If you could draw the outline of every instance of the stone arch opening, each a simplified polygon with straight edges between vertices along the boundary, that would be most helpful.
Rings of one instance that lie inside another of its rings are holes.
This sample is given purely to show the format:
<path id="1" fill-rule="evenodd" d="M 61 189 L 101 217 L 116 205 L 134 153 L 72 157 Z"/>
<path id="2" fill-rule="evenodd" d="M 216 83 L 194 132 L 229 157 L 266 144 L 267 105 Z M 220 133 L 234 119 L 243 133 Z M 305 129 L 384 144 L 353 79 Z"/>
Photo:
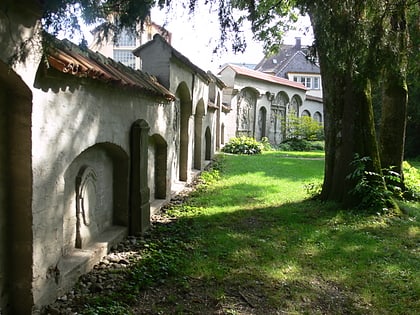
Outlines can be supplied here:
<path id="1" fill-rule="evenodd" d="M 308 110 L 304 110 L 303 112 L 302 110 L 301 117 L 311 117 L 311 115 L 309 111 Z"/>
<path id="2" fill-rule="evenodd" d="M 205 114 L 205 108 L 203 99 L 201 99 L 198 103 L 196 108 L 196 112 L 194 118 L 194 168 L 200 170 L 201 170 L 202 166 L 202 138 L 203 122 L 203 118 Z"/>
<path id="3" fill-rule="evenodd" d="M 192 114 L 192 104 L 191 95 L 189 90 L 185 82 L 181 82 L 177 89 L 176 95 L 179 100 L 180 108 L 180 118 L 179 139 L 180 143 L 179 150 L 179 181 L 187 181 L 188 177 L 188 168 L 189 136 L 189 121 Z"/>
<path id="4" fill-rule="evenodd" d="M 205 160 L 211 160 L 212 156 L 212 139 L 211 132 L 209 127 L 207 127 L 205 133 Z"/>
<path id="5" fill-rule="evenodd" d="M 127 153 L 120 147 L 111 143 L 98 143 L 86 149 L 74 159 L 65 172 L 65 177 L 63 223 L 63 240 L 62 251 L 64 255 L 70 254 L 75 249 L 84 249 L 97 240 L 103 234 L 115 226 L 122 226 L 126 231 L 128 224 L 128 177 L 129 161 Z"/>
<path id="6" fill-rule="evenodd" d="M 0 261 L 0 307 L 3 311 L 13 313 L 29 313 L 32 307 L 32 265 L 33 261 L 32 248 L 33 241 L 32 224 L 33 220 L 32 211 L 32 183 L 33 179 L 31 158 L 32 154 L 31 129 L 32 123 L 32 92 L 20 77 L 7 65 L 0 61 L 0 143 L 1 148 L 0 153 L 0 257 L 9 257 Z"/>
<path id="7" fill-rule="evenodd" d="M 157 134 L 150 137 L 149 145 L 149 149 L 150 155 L 152 159 L 149 168 L 154 175 L 152 178 L 153 184 L 153 194 L 155 199 L 166 199 L 167 191 L 167 147 L 168 147 L 167 143 L 163 137 Z"/>
<path id="8" fill-rule="evenodd" d="M 322 114 L 320 112 L 316 111 L 313 116 L 313 119 L 319 123 L 322 124 L 323 120 L 322 122 Z"/>
<path id="9" fill-rule="evenodd" d="M 302 99 L 297 95 L 293 95 L 293 96 L 291 99 L 289 106 L 289 113 L 293 113 L 294 115 L 299 116 L 299 110 L 302 104 Z"/>
<path id="10" fill-rule="evenodd" d="M 258 114 L 258 139 L 260 140 L 265 137 L 266 137 L 266 127 L 267 111 L 265 107 L 261 107 Z"/>
<path id="11" fill-rule="evenodd" d="M 286 118 L 286 113 L 287 107 L 289 103 L 289 97 L 286 92 L 280 91 L 276 96 L 273 101 L 270 112 L 269 133 L 268 137 L 270 142 L 274 144 L 279 144 L 283 141 L 285 133 L 285 126 L 284 122 Z"/>
<path id="12" fill-rule="evenodd" d="M 238 137 L 245 136 L 249 137 L 254 136 L 255 130 L 255 125 L 254 127 L 255 120 L 256 102 L 257 104 L 258 92 L 254 88 L 248 87 L 243 88 L 238 95 L 236 125 L 237 126 L 236 135 Z"/>

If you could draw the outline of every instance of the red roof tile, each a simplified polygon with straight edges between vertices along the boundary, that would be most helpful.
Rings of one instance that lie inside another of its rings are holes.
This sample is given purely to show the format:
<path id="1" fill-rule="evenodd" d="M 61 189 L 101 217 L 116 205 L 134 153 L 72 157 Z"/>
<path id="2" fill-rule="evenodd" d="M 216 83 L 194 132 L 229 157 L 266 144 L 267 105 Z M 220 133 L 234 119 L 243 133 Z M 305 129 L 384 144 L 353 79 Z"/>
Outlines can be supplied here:
<path id="1" fill-rule="evenodd" d="M 283 85 L 288 86 L 306 91 L 307 89 L 303 84 L 293 81 L 282 78 L 272 75 L 260 72 L 261 71 L 252 70 L 248 68 L 238 66 L 230 64 L 229 64 L 224 68 L 229 67 L 237 73 L 237 74 L 257 79 L 265 81 Z"/>
<path id="2" fill-rule="evenodd" d="M 47 44 L 45 50 L 45 55 L 50 66 L 61 72 L 70 74 L 79 77 L 86 77 L 97 80 L 142 91 L 143 93 L 150 94 L 170 100 L 174 100 L 175 96 L 163 86 L 152 76 L 139 70 L 135 70 L 100 54 L 87 49 L 83 49 L 67 40 L 58 40 L 46 34 L 47 40 Z"/>

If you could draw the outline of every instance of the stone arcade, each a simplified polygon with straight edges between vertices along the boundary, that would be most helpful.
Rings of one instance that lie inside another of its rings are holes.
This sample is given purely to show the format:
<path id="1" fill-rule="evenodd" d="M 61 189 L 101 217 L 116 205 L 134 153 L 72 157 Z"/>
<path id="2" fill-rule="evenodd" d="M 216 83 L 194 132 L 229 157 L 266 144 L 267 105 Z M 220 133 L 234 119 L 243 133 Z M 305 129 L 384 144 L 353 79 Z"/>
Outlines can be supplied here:
<path id="1" fill-rule="evenodd" d="M 0 115 L 1 139 L 0 169 L 1 178 L 0 209 L 1 227 L 0 250 L 0 308 L 2 314 L 30 314 L 43 305 L 51 302 L 70 288 L 81 274 L 87 272 L 117 242 L 128 234 L 142 233 L 149 227 L 151 213 L 167 200 L 209 162 L 220 143 L 216 145 L 216 136 L 220 140 L 220 132 L 216 126 L 222 91 L 220 81 L 195 66 L 170 46 L 164 47 L 169 52 L 158 62 L 166 62 L 166 73 L 156 77 L 126 67 L 91 51 L 83 50 L 66 40 L 58 41 L 45 34 L 41 36 L 36 31 L 36 20 L 19 34 L 22 11 L 8 11 L 9 19 L 18 23 L 1 21 L 2 27 L 12 26 L 2 34 L 2 52 L 0 64 Z M 17 62 L 11 70 L 6 63 L 13 52 L 7 54 L 7 47 L 13 47 L 15 38 L 7 38 L 9 32 L 16 38 L 27 36 L 33 45 L 44 49 L 31 49 L 24 63 Z M 148 62 L 145 56 L 143 64 Z"/>
<path id="2" fill-rule="evenodd" d="M 199 68 L 171 46 L 159 35 L 133 52 L 141 59 L 142 71 L 134 70 L 101 55 L 79 47 L 66 40 L 60 41 L 39 30 L 40 8 L 35 1 L 18 1 L 4 0 L 0 5 L 0 276 L 0 314 L 30 314 L 54 300 L 72 286 L 80 275 L 90 270 L 109 250 L 111 246 L 129 234 L 143 233 L 150 225 L 150 215 L 209 163 L 215 152 L 233 136 L 248 135 L 259 139 L 266 135 L 274 144 L 282 140 L 281 127 L 274 121 L 292 106 L 298 112 L 315 110 L 305 106 L 305 86 L 294 82 L 229 66 L 222 71 L 220 78 Z M 9 62 L 20 51 L 25 53 L 24 61 Z"/>

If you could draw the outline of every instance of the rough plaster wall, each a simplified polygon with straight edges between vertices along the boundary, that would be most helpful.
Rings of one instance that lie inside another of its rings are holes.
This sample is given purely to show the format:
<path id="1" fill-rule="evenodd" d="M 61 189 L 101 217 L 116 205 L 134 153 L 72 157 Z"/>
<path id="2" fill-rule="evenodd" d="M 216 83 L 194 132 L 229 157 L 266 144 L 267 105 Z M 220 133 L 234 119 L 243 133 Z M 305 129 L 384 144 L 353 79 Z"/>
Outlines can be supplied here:
<path id="1" fill-rule="evenodd" d="M 221 120 L 225 127 L 224 130 L 225 135 L 224 136 L 225 144 L 229 142 L 230 139 L 236 136 L 236 127 L 237 105 L 237 97 L 236 95 L 232 97 L 232 95 L 226 93 L 226 97 L 229 98 L 229 101 L 231 105 L 231 109 L 230 112 L 226 113 L 222 113 L 221 118 Z"/>
<path id="2" fill-rule="evenodd" d="M 159 39 L 155 39 L 154 42 L 149 44 L 145 47 L 138 53 L 135 54 L 140 57 L 142 61 L 142 70 L 153 75 L 157 77 L 159 82 L 167 88 L 169 89 L 170 85 L 170 64 L 171 52 L 168 46 Z"/>
<path id="3" fill-rule="evenodd" d="M 312 118 L 314 117 L 315 112 L 317 112 L 317 111 L 323 115 L 323 104 L 319 102 L 309 100 L 305 100 L 305 101 L 299 110 L 299 116 L 305 110 L 309 111 Z M 324 117 L 321 118 L 324 120 Z"/>
<path id="4" fill-rule="evenodd" d="M 193 76 L 191 72 L 183 65 L 178 62 L 171 62 L 170 65 L 170 91 L 175 94 L 179 86 L 182 82 L 184 82 L 188 88 L 190 95 L 191 99 L 193 97 L 192 93 L 193 85 Z"/>
<path id="5" fill-rule="evenodd" d="M 46 93 L 41 90 L 36 90 L 34 97 L 33 127 L 33 161 L 34 183 L 33 203 L 34 249 L 34 298 L 36 304 L 46 304 L 56 298 L 57 279 L 49 274 L 59 263 L 63 249 L 63 218 L 65 201 L 65 173 L 67 168 L 82 152 L 98 143 L 111 143 L 125 151 L 128 157 L 129 147 L 129 131 L 132 123 L 138 119 L 143 119 L 151 123 L 151 133 L 159 133 L 165 130 L 162 136 L 169 139 L 172 133 L 172 119 L 171 106 L 166 104 L 162 105 L 144 97 L 134 96 L 127 93 L 117 93 L 113 90 L 97 84 L 79 86 L 69 78 L 69 82 L 72 87 L 68 89 L 64 84 L 57 81 L 60 86 L 54 88 L 57 94 L 50 90 Z"/>

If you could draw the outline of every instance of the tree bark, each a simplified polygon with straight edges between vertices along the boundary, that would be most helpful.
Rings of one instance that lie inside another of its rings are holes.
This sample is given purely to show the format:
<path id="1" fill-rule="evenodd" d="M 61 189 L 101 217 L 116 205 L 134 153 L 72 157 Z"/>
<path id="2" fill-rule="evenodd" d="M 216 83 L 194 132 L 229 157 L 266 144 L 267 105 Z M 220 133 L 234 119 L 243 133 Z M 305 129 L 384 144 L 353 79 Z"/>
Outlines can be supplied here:
<path id="1" fill-rule="evenodd" d="M 357 183 L 347 178 L 354 170 L 351 163 L 357 154 L 361 157 L 370 157 L 370 162 L 366 170 L 381 174 L 381 167 L 376 139 L 369 81 L 360 83 L 349 77 L 337 81 L 337 76 L 322 76 L 331 80 L 324 80 L 324 108 L 325 120 L 326 152 L 324 179 L 321 199 L 339 202 L 346 207 L 354 207 L 360 202 L 351 192 Z M 321 62 L 321 71 L 328 72 Z"/>
<path id="2" fill-rule="evenodd" d="M 357 206 L 361 201 L 351 193 L 357 183 L 353 180 L 349 180 L 348 176 L 355 171 L 352 162 L 357 154 L 361 157 L 370 157 L 366 170 L 381 174 L 381 166 L 378 145 L 376 137 L 371 96 L 371 89 L 369 77 L 359 73 L 361 58 L 360 60 L 358 47 L 365 48 L 360 43 L 357 33 L 349 28 L 357 29 L 358 24 L 351 24 L 354 19 L 351 12 L 338 17 L 333 14 L 326 16 L 324 12 L 328 12 L 328 5 L 318 3 L 308 8 L 312 22 L 323 81 L 324 123 L 326 143 L 325 148 L 325 163 L 324 180 L 321 195 L 321 200 L 336 201 L 346 207 Z M 349 23 L 344 22 L 339 18 L 349 18 Z M 359 12 L 364 12 L 362 8 Z M 340 27 L 336 23 L 341 23 Z"/>
<path id="3" fill-rule="evenodd" d="M 390 19 L 391 30 L 388 41 L 388 47 L 389 53 L 384 56 L 391 59 L 386 64 L 390 65 L 384 71 L 384 78 L 382 100 L 382 108 L 379 137 L 381 162 L 383 167 L 388 169 L 391 168 L 402 175 L 402 164 L 404 157 L 404 148 L 405 134 L 407 119 L 408 91 L 406 82 L 407 62 L 407 57 L 406 53 L 408 49 L 407 45 L 408 41 L 408 33 L 406 25 L 406 5 L 404 0 L 396 7 Z"/>

